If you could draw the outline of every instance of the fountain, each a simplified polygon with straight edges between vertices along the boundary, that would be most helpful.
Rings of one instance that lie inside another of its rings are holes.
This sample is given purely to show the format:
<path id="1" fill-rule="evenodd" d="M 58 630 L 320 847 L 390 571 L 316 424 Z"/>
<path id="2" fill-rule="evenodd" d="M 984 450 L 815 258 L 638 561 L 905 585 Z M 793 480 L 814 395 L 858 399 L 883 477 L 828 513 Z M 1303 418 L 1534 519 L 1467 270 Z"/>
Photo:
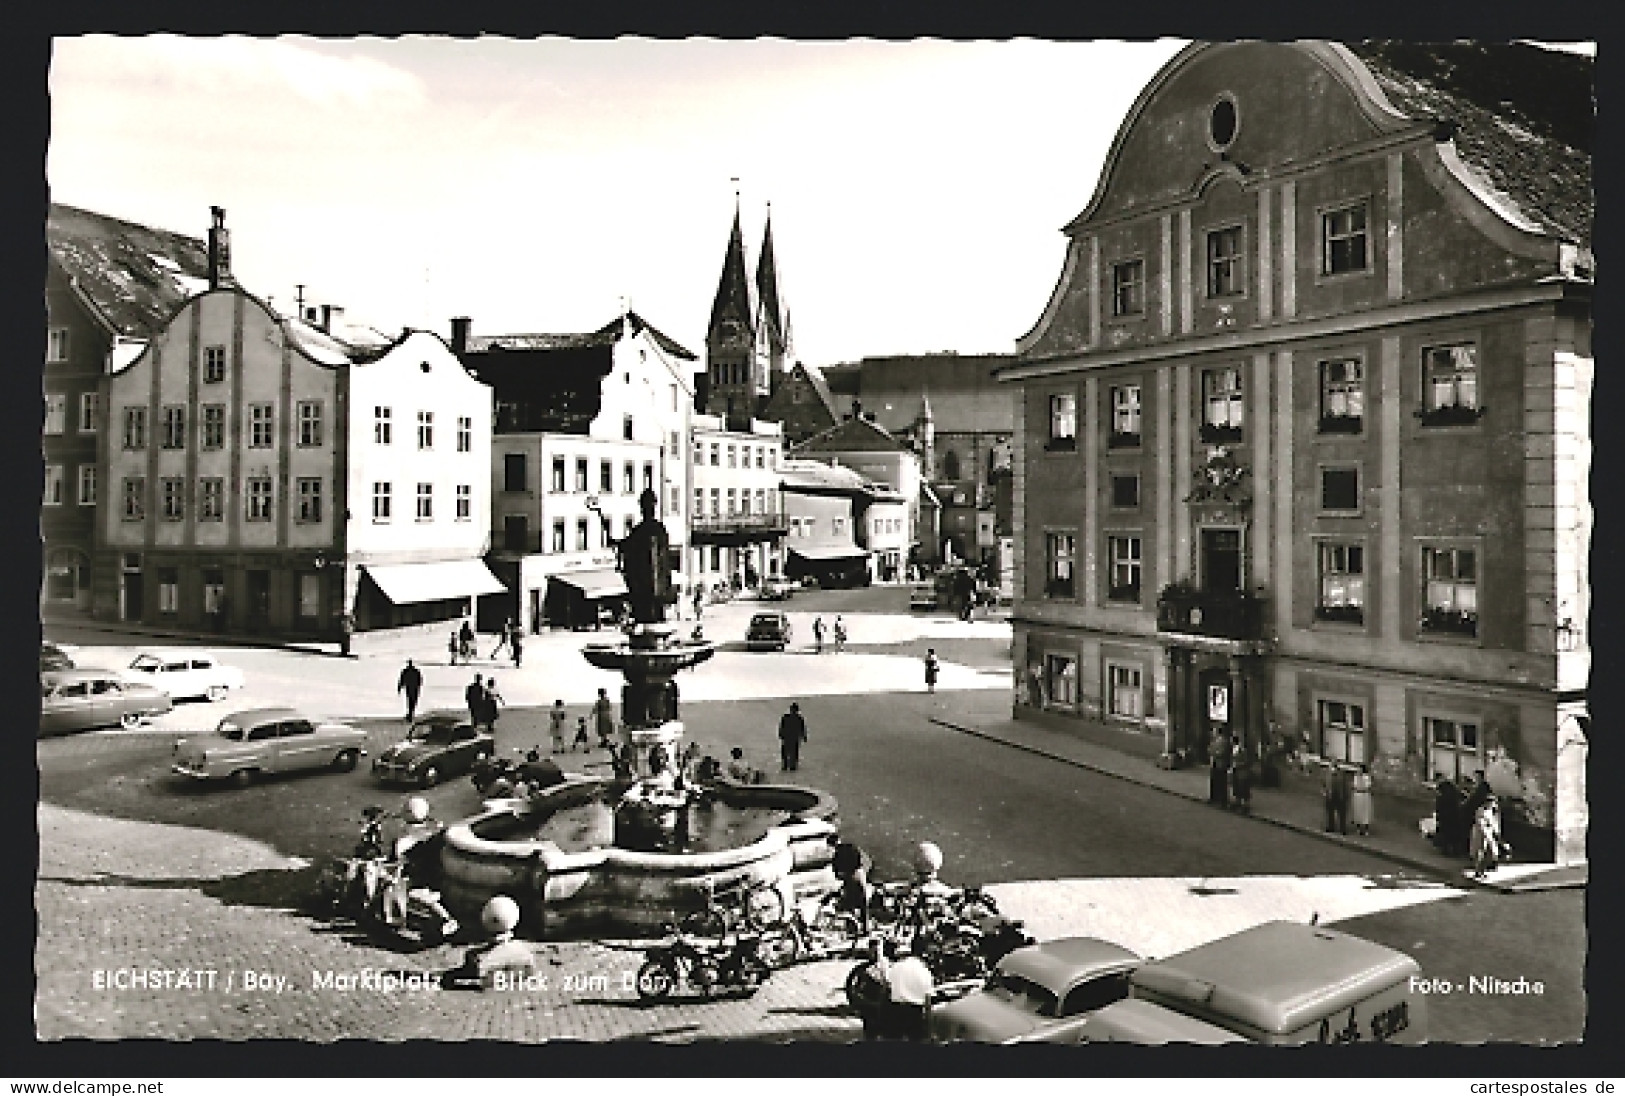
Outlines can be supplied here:
<path id="1" fill-rule="evenodd" d="M 716 648 L 707 641 L 676 637 L 677 626 L 664 621 L 664 607 L 672 601 L 665 529 L 654 516 L 655 496 L 647 489 L 641 499 L 644 521 L 621 539 L 613 539 L 634 615 L 621 642 L 587 644 L 582 655 L 594 666 L 623 674 L 621 718 L 633 763 L 625 779 L 575 778 L 521 800 L 492 803 L 483 813 L 448 827 L 442 860 L 444 901 L 451 909 L 475 915 L 493 895 L 506 894 L 526 908 L 522 923 L 533 933 L 547 938 L 597 930 L 647 932 L 703 906 L 706 894 L 749 884 L 775 885 L 788 902 L 836 889 L 830 865 L 838 812 L 834 797 L 813 789 L 783 785 L 740 785 L 722 780 L 699 788 L 687 780 L 676 674 L 710 659 Z"/>

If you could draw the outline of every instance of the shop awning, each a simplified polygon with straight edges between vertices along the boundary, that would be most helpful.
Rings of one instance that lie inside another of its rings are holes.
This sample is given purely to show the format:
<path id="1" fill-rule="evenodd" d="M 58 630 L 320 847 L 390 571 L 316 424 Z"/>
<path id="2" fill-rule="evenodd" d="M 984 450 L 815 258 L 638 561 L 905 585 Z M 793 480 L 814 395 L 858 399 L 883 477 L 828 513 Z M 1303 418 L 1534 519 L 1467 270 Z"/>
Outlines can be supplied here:
<path id="1" fill-rule="evenodd" d="M 831 561 L 862 558 L 868 555 L 867 550 L 862 547 L 829 545 L 825 546 L 790 547 L 790 552 L 807 560 L 818 561 Z"/>
<path id="2" fill-rule="evenodd" d="M 574 587 L 590 600 L 594 600 L 627 595 L 627 589 L 619 572 L 612 569 L 598 569 L 566 572 L 549 576 L 555 581 Z"/>
<path id="3" fill-rule="evenodd" d="M 506 586 L 495 577 L 483 561 L 476 559 L 465 559 L 412 564 L 382 565 L 364 564 L 364 569 L 391 602 L 400 605 L 506 592 Z"/>

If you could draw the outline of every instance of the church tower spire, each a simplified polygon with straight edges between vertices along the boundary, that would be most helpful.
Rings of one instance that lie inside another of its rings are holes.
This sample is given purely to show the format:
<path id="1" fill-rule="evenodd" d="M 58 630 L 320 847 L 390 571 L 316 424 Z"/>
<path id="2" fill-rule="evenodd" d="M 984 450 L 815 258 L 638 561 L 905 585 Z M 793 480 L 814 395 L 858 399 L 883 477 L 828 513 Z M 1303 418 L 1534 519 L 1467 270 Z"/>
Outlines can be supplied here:
<path id="1" fill-rule="evenodd" d="M 724 416 L 731 424 L 748 420 L 756 410 L 754 352 L 756 333 L 742 235 L 738 193 L 736 188 L 736 209 L 706 337 L 707 374 L 706 413 Z"/>
<path id="2" fill-rule="evenodd" d="M 769 375 L 783 372 L 790 345 L 788 317 L 781 303 L 771 225 L 771 204 L 769 201 L 756 273 L 757 303 L 757 332 L 761 356 L 765 358 Z"/>

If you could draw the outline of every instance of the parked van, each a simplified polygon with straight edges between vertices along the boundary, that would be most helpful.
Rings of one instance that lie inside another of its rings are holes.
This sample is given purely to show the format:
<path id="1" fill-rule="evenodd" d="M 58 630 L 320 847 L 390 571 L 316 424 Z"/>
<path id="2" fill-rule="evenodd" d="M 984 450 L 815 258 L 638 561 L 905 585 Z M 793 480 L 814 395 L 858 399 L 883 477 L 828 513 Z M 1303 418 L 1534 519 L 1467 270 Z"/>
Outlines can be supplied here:
<path id="1" fill-rule="evenodd" d="M 1260 1043 L 1281 1045 L 1363 1042 L 1421 1043 L 1427 1040 L 1425 996 L 1411 992 L 1412 979 L 1421 975 L 1420 965 L 1411 957 L 1387 947 L 1322 926 L 1276 920 L 1139 967 L 1130 978 L 1130 997 Z M 1161 1017 L 1162 1032 L 1150 1012 L 1137 1006 L 1125 1019 L 1108 1016 L 1096 1033 L 1117 1041 L 1208 1041 L 1206 1028 L 1194 1030 L 1188 1040 L 1177 1035 L 1181 1024 L 1172 1017 Z M 1154 1037 L 1135 1040 L 1136 1027 Z"/>

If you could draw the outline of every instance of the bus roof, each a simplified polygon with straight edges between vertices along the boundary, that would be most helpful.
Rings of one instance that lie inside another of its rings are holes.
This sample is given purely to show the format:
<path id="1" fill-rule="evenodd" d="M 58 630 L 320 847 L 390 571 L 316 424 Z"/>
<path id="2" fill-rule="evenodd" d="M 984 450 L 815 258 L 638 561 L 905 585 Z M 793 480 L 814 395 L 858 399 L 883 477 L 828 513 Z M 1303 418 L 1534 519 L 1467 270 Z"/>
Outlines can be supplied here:
<path id="1" fill-rule="evenodd" d="M 1131 978 L 1135 995 L 1165 1000 L 1173 1007 L 1212 1017 L 1219 1022 L 1235 1021 L 1265 1033 L 1283 1034 L 1295 1031 L 1421 972 L 1416 960 L 1393 949 L 1328 928 L 1276 920 L 1140 967 Z"/>

